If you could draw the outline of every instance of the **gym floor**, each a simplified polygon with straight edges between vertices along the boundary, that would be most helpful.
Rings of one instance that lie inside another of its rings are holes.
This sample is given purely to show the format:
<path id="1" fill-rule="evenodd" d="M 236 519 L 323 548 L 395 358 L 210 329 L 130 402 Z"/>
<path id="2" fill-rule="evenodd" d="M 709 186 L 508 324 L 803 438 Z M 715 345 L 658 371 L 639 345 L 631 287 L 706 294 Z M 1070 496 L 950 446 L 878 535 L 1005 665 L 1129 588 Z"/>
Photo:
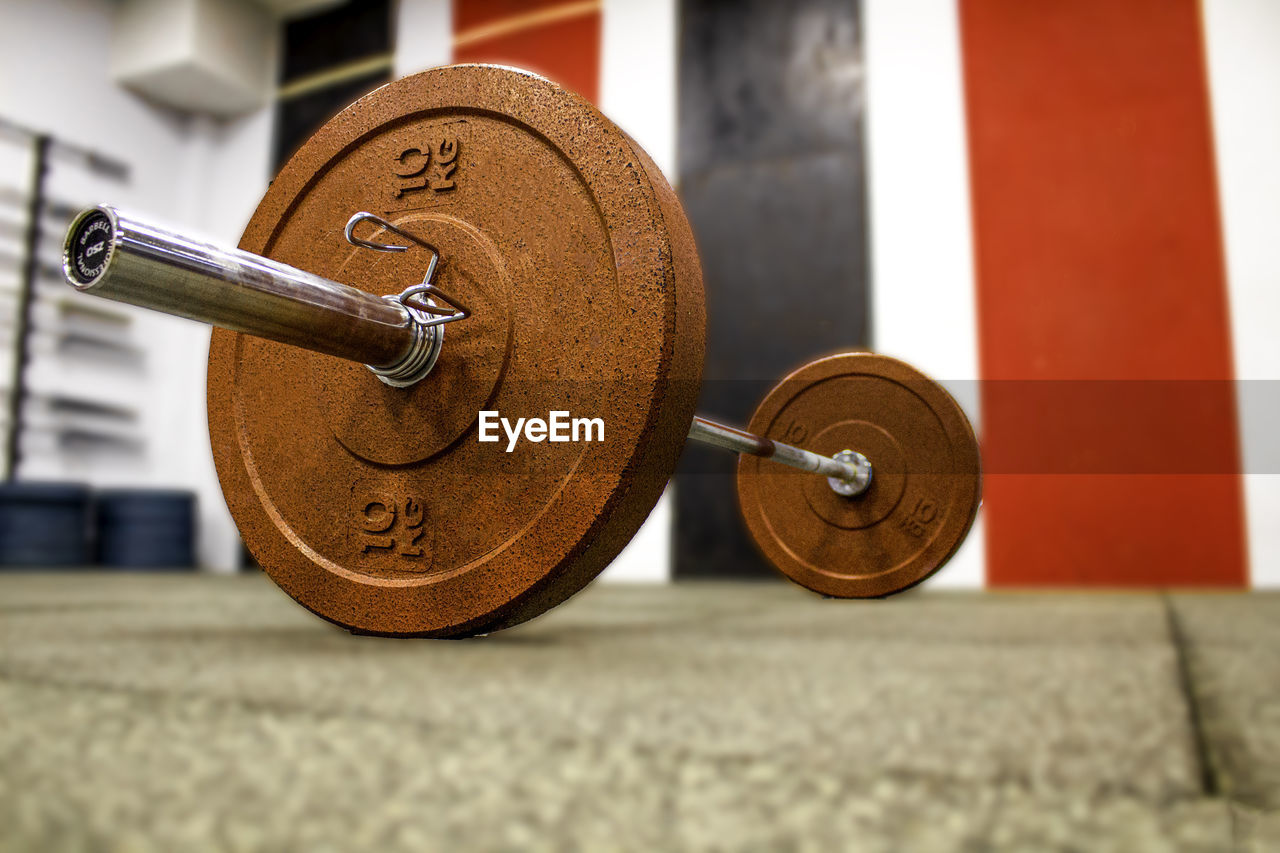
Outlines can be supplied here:
<path id="1" fill-rule="evenodd" d="M 1277 849 L 1280 830 L 1280 595 L 910 593 L 880 602 L 831 602 L 784 584 L 686 584 L 664 587 L 597 586 L 537 621 L 502 634 L 460 642 L 398 641 L 350 636 L 301 610 L 261 576 L 26 575 L 0 574 L 0 850 L 93 849 L 774 849 Z"/>

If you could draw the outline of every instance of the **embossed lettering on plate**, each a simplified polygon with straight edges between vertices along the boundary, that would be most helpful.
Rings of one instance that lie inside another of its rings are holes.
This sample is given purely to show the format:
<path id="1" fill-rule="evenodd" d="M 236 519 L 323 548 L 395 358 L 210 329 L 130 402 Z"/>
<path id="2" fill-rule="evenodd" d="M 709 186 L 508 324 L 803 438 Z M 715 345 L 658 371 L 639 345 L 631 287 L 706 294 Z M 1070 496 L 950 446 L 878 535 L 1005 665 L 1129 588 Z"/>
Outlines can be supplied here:
<path id="1" fill-rule="evenodd" d="M 465 119 L 438 124 L 405 128 L 388 164 L 389 186 L 387 212 L 400 212 L 436 206 L 455 198 L 466 180 L 465 157 L 469 151 L 469 124 Z"/>
<path id="2" fill-rule="evenodd" d="M 424 503 L 419 496 L 385 484 L 358 482 L 353 486 L 348 518 L 344 518 L 351 550 L 360 556 L 360 564 L 394 572 L 427 572 L 433 568 L 432 532 Z"/>

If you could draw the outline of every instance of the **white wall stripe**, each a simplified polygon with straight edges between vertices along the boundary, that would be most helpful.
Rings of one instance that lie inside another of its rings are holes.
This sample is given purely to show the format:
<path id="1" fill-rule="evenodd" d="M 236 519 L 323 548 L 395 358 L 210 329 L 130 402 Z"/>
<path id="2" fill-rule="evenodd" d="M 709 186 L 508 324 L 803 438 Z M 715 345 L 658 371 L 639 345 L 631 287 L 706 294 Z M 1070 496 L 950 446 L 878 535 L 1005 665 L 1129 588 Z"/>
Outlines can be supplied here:
<path id="1" fill-rule="evenodd" d="M 1280 587 L 1280 477 L 1275 466 L 1280 435 L 1280 336 L 1277 332 L 1280 310 L 1280 159 L 1280 60 L 1275 49 L 1280 42 L 1280 4 L 1270 0 L 1202 0 L 1224 238 L 1236 377 L 1240 380 L 1240 411 L 1251 578 L 1254 587 Z"/>
<path id="2" fill-rule="evenodd" d="M 873 348 L 905 360 L 946 384 L 978 428 L 978 371 L 971 219 L 959 25 L 955 0 L 864 0 L 862 9 L 867 102 L 866 117 L 871 261 Z M 981 512 L 971 534 L 954 559 L 929 582 L 936 586 L 981 587 L 985 582 L 984 526 Z"/>
<path id="3" fill-rule="evenodd" d="M 452 0 L 398 0 L 396 13 L 394 75 L 398 78 L 430 68 L 450 63 L 452 56 Z"/>
<path id="4" fill-rule="evenodd" d="M 677 0 L 604 0 L 602 7 L 602 33 L 599 106 L 607 116 L 635 139 L 646 151 L 667 177 L 674 182 L 676 171 L 676 111 Z"/>
<path id="5" fill-rule="evenodd" d="M 599 108 L 642 146 L 670 181 L 676 180 L 676 61 L 677 49 L 676 0 L 604 0 L 602 10 L 602 33 Z M 602 575 L 601 580 L 631 582 L 664 582 L 672 576 L 673 486 L 669 487 L 637 535 Z"/>

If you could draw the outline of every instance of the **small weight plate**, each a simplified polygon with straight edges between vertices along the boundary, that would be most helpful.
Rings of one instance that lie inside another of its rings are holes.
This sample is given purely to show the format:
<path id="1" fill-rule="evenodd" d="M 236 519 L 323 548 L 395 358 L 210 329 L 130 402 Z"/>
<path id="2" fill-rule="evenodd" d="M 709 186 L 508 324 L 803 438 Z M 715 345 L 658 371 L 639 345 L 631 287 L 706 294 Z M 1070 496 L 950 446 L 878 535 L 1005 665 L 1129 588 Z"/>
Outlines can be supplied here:
<path id="1" fill-rule="evenodd" d="M 902 361 L 868 352 L 849 352 L 818 359 L 790 374 L 770 392 L 751 418 L 749 431 L 830 457 L 847 448 L 863 453 L 873 465 L 873 481 L 860 497 L 843 497 L 830 488 L 826 477 L 793 469 L 768 459 L 744 455 L 739 460 L 737 485 L 741 511 L 756 545 L 777 568 L 801 586 L 835 597 L 880 597 L 900 591 L 927 578 L 952 556 L 969 531 L 981 499 L 980 455 L 976 437 L 961 408 L 942 387 Z"/>
<path id="2" fill-rule="evenodd" d="M 385 86 L 352 105 L 318 131 L 282 169 L 247 227 L 240 247 L 367 291 L 392 295 L 422 281 L 430 253 L 416 245 L 399 254 L 349 246 L 342 229 L 354 212 L 370 211 L 440 249 L 440 263 L 433 282 L 473 310 L 470 318 L 445 325 L 441 355 L 429 376 L 408 390 L 388 387 L 361 365 L 218 329 L 212 338 L 208 398 L 211 441 L 223 489 L 246 544 L 273 579 L 306 608 L 355 631 L 392 635 L 457 636 L 490 631 L 534 617 L 581 589 L 625 546 L 655 503 L 675 465 L 693 415 L 704 356 L 704 302 L 698 261 L 688 224 L 673 191 L 643 151 L 587 101 L 536 75 L 494 66 L 456 66 L 431 70 Z M 513 422 L 559 411 L 604 421 L 604 441 L 578 442 L 478 441 L 479 411 L 492 410 Z"/>

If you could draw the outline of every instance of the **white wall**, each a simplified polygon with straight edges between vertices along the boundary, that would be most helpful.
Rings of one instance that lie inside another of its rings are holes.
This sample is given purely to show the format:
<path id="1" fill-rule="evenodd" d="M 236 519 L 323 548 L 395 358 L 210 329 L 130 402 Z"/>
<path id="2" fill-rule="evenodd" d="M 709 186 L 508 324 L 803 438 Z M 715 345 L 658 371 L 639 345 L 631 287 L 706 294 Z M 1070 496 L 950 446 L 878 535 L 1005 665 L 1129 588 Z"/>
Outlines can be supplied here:
<path id="1" fill-rule="evenodd" d="M 108 71 L 113 15 L 117 4 L 109 0 L 6 0 L 0 32 L 0 114 L 68 141 L 96 149 L 132 166 L 131 181 L 122 186 L 103 181 L 79 183 L 72 167 L 55 170 L 54 193 L 85 204 L 105 202 L 234 242 L 269 180 L 269 111 L 224 123 L 198 120 L 152 105 L 110 83 Z M 151 444 L 147 464 L 100 485 L 178 485 L 198 491 L 200 504 L 200 558 L 203 566 L 227 570 L 238 560 L 238 539 L 220 492 L 209 455 L 203 393 L 209 331 L 199 324 L 137 310 L 134 321 L 149 350 L 147 359 L 149 399 L 142 416 Z"/>
<path id="2" fill-rule="evenodd" d="M 674 182 L 677 171 L 677 55 L 678 49 L 677 0 L 604 0 L 602 7 L 602 64 L 600 78 L 600 107 L 605 114 L 635 139 L 646 151 L 670 181 Z"/>
<path id="3" fill-rule="evenodd" d="M 397 15 L 395 35 L 394 75 L 401 77 L 450 62 L 452 55 L 452 0 L 400 0 L 397 5 Z"/>
<path id="4" fill-rule="evenodd" d="M 1280 52 L 1280 4 L 1270 0 L 1205 0 L 1202 4 L 1226 254 L 1236 376 L 1238 380 L 1251 570 L 1253 586 L 1280 587 L 1280 314 Z"/>
<path id="5" fill-rule="evenodd" d="M 969 182 L 960 41 L 955 0 L 863 0 L 867 160 L 870 237 L 873 349 L 909 362 L 948 387 L 979 430 L 976 307 L 969 198 Z M 970 535 L 954 558 L 929 583 L 936 586 L 981 587 L 985 582 L 984 526 L 981 511 Z"/>

